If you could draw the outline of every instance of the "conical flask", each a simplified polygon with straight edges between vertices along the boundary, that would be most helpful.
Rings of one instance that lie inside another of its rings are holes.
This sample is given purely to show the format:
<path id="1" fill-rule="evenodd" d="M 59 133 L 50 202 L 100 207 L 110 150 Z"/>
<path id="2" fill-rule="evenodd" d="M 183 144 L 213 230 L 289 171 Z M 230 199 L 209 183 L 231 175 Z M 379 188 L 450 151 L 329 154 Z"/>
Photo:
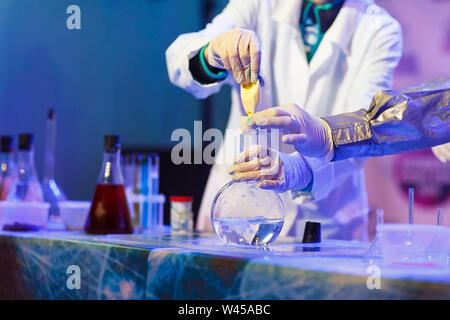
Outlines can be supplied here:
<path id="1" fill-rule="evenodd" d="M 133 233 L 133 226 L 125 193 L 124 181 L 120 164 L 120 138 L 116 135 L 105 135 L 104 142 L 104 154 L 102 166 L 98 180 L 94 198 L 84 228 L 87 233 L 94 234 L 119 234 Z"/>
<path id="2" fill-rule="evenodd" d="M 19 134 L 19 145 L 17 157 L 17 163 L 16 167 L 17 177 L 16 181 L 11 186 L 8 195 L 7 200 L 12 201 L 32 201 L 43 202 L 43 193 L 37 175 L 34 162 L 34 151 L 33 134 Z"/>
<path id="3" fill-rule="evenodd" d="M 13 136 L 2 136 L 0 139 L 0 186 L 0 200 L 6 200 L 10 187 L 14 182 L 16 180 L 17 174 L 15 167 L 15 163 L 13 157 Z"/>

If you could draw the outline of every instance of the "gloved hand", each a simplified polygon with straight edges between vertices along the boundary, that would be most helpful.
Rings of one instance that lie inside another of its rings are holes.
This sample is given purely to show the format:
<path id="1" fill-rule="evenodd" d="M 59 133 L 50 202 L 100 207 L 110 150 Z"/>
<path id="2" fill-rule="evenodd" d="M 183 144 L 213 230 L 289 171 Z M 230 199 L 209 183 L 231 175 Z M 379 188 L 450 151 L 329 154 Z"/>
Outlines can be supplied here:
<path id="1" fill-rule="evenodd" d="M 450 143 L 446 143 L 446 144 L 436 146 L 432 148 L 431 149 L 435 156 L 443 163 L 450 162 Z"/>
<path id="2" fill-rule="evenodd" d="M 235 28 L 235 29 L 223 33 L 211 41 L 204 52 L 205 59 L 211 66 L 219 68 L 225 68 L 228 72 L 232 73 L 235 79 L 238 84 L 245 84 L 256 82 L 260 71 L 260 61 L 261 57 L 260 44 L 254 32 L 246 29 Z M 250 67 L 251 75 L 249 71 Z"/>
<path id="3" fill-rule="evenodd" d="M 282 192 L 293 189 L 298 190 L 304 190 L 311 182 L 313 177 L 311 169 L 305 160 L 301 155 L 296 153 L 292 154 L 285 154 L 266 147 L 262 145 L 258 145 L 239 154 L 234 161 L 234 165 L 229 168 L 229 173 L 232 174 L 232 179 L 237 182 L 244 181 L 257 181 L 260 188 Z"/>
<path id="4" fill-rule="evenodd" d="M 241 123 L 241 130 L 246 130 L 258 127 L 262 129 L 274 128 L 279 129 L 283 135 L 282 142 L 294 145 L 296 150 L 303 155 L 323 159 L 327 161 L 331 160 L 334 154 L 334 148 L 331 130 L 328 124 L 323 120 L 317 117 L 312 116 L 295 104 L 290 104 L 282 106 L 270 108 L 253 114 L 246 123 Z"/>

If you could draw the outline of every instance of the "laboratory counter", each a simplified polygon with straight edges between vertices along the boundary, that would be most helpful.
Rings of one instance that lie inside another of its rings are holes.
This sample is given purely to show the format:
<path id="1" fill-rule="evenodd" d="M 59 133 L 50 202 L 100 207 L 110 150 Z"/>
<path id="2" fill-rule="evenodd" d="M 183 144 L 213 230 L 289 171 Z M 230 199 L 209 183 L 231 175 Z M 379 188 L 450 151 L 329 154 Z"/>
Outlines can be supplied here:
<path id="1" fill-rule="evenodd" d="M 267 247 L 238 247 L 226 246 L 213 234 L 174 235 L 169 233 L 94 236 L 78 232 L 15 232 L 1 231 L 0 236 L 0 299 L 450 299 L 450 268 L 430 265 L 414 266 L 390 266 L 363 258 L 369 247 L 367 243 L 326 240 L 319 244 L 298 244 L 291 238 L 280 238 L 273 244 Z"/>

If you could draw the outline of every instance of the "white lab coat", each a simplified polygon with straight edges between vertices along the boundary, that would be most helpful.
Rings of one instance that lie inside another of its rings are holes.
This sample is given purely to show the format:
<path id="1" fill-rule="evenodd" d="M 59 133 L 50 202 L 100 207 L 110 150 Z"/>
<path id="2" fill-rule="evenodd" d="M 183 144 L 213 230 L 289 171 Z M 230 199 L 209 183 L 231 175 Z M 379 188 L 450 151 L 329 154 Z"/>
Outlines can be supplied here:
<path id="1" fill-rule="evenodd" d="M 391 86 L 393 72 L 401 56 L 402 44 L 401 26 L 389 14 L 370 0 L 346 0 L 336 19 L 325 35 L 311 62 L 307 64 L 299 23 L 302 0 L 231 0 L 223 11 L 202 31 L 180 35 L 167 50 L 166 55 L 169 76 L 172 83 L 190 92 L 200 100 L 219 91 L 224 82 L 232 85 L 232 106 L 227 128 L 239 128 L 240 117 L 245 114 L 240 101 L 239 87 L 231 76 L 219 83 L 203 85 L 194 80 L 189 70 L 188 61 L 201 47 L 220 34 L 236 27 L 254 30 L 261 43 L 261 74 L 265 81 L 262 97 L 262 109 L 290 103 L 296 103 L 314 116 L 324 116 L 353 111 L 368 107 L 373 96 L 379 90 L 386 89 Z M 295 229 L 300 230 L 297 236 L 302 236 L 302 226 L 305 220 L 322 222 L 322 238 L 346 239 L 365 238 L 359 231 L 367 220 L 368 207 L 362 168 L 364 160 L 350 159 L 329 164 L 315 159 L 307 159 L 314 176 L 312 191 L 316 201 L 296 206 L 285 193 L 282 197 L 287 210 L 287 218 L 282 232 L 292 234 Z M 230 178 L 227 172 L 228 165 L 216 164 L 212 168 L 202 201 L 197 224 L 198 230 L 211 230 L 210 213 L 212 201 L 216 193 Z M 282 150 L 291 151 L 290 146 L 282 146 Z M 220 148 L 219 157 L 227 150 Z"/>

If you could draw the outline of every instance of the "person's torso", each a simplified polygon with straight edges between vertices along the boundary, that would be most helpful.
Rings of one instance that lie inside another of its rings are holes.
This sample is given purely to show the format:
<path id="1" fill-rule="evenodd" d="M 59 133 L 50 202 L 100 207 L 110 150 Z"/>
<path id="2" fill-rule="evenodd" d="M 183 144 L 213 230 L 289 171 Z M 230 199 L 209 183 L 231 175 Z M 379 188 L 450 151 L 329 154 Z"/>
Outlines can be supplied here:
<path id="1" fill-rule="evenodd" d="M 297 18 L 290 19 L 289 14 L 285 12 L 278 15 L 274 14 L 279 8 L 281 1 L 261 1 L 258 15 L 256 32 L 261 44 L 261 75 L 266 83 L 262 91 L 262 109 L 292 103 L 297 104 L 314 116 L 325 116 L 357 110 L 362 106 L 348 100 L 348 94 L 359 81 L 355 76 L 359 63 L 363 58 L 362 53 L 369 43 L 363 39 L 351 39 L 348 45 L 358 40 L 358 50 L 353 50 L 351 55 L 329 39 L 341 36 L 338 34 L 353 28 L 346 28 L 346 24 L 356 24 L 352 32 L 358 28 L 357 24 L 364 12 L 364 4 L 370 5 L 371 0 L 346 0 L 362 5 L 357 9 L 344 5 L 333 24 L 325 35 L 309 65 L 305 53 L 299 23 L 293 23 Z M 299 207 L 299 217 L 314 217 L 318 220 L 330 220 L 343 222 L 348 217 L 355 217 L 366 214 L 368 209 L 363 173 L 361 169 L 352 174 L 326 198 L 311 205 Z M 239 129 L 240 119 L 245 113 L 240 101 L 239 85 L 234 84 L 232 91 L 232 107 L 227 129 Z M 220 165 L 220 169 L 216 167 L 212 172 L 210 179 L 214 179 L 213 174 L 227 174 L 225 166 Z M 281 151 L 290 153 L 294 151 L 293 146 L 281 145 Z M 301 1 L 293 0 L 300 9 Z M 218 152 L 236 152 L 231 150 L 222 150 Z"/>

